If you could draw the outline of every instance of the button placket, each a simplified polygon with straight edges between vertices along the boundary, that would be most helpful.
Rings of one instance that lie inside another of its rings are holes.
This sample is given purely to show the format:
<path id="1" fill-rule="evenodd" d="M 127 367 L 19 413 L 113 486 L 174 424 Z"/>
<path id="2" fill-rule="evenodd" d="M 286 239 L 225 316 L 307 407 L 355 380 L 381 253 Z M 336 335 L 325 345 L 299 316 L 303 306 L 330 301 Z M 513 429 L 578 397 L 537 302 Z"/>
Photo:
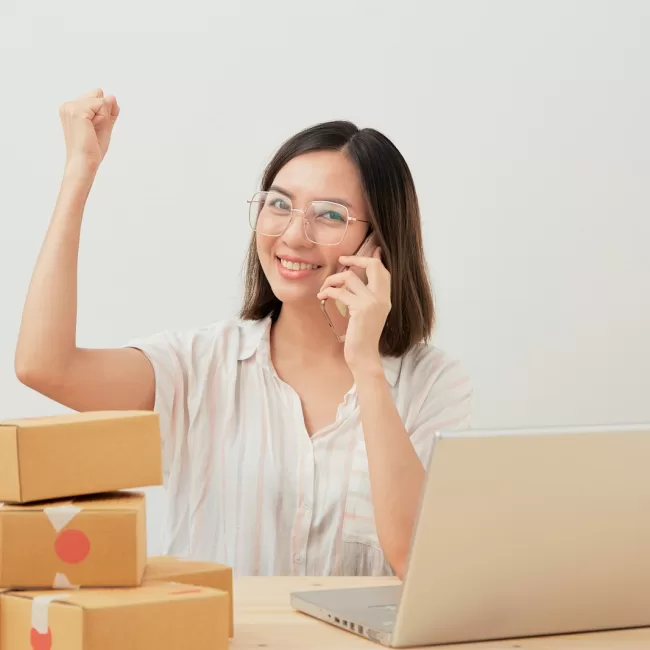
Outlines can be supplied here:
<path id="1" fill-rule="evenodd" d="M 299 575 L 306 575 L 306 562 L 307 552 L 310 540 L 310 534 L 313 512 L 314 480 L 314 456 L 311 441 L 307 439 L 307 444 L 303 446 L 300 461 L 302 465 L 301 482 L 299 487 L 302 498 L 298 506 L 298 510 L 297 515 L 300 521 L 300 545 L 293 557 L 295 572 Z"/>

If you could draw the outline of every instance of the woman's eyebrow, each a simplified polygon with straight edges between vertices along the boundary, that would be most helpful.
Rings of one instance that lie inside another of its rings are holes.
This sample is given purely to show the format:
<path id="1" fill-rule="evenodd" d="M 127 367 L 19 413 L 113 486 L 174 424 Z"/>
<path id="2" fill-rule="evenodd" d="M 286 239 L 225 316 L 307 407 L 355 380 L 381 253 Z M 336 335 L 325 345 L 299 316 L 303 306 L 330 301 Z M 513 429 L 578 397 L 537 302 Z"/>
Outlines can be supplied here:
<path id="1" fill-rule="evenodd" d="M 272 185 L 269 189 L 269 191 L 275 191 L 284 195 L 291 199 L 294 199 L 295 197 L 291 192 L 276 185 Z"/>
<path id="2" fill-rule="evenodd" d="M 269 190 L 275 191 L 284 195 L 293 200 L 295 197 L 292 193 L 287 190 L 276 185 L 272 185 Z M 327 201 L 341 204 L 350 209 L 352 207 L 350 203 L 344 199 L 338 198 L 333 198 L 325 198 L 317 199 L 323 201 Z"/>

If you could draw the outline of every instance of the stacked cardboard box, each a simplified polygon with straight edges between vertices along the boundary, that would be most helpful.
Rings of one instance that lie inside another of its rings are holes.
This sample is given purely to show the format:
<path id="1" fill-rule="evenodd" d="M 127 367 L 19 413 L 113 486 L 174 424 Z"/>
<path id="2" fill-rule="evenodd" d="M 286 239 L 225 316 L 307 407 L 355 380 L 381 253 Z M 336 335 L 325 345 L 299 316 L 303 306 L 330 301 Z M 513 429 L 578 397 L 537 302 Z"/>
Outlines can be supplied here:
<path id="1" fill-rule="evenodd" d="M 232 607 L 232 572 L 230 567 L 204 562 L 190 562 L 177 558 L 147 558 L 145 496 L 134 489 L 162 483 L 161 443 L 158 416 L 153 412 L 102 412 L 0 422 L 0 650 L 115 650 L 128 647 L 164 650 L 218 650 L 226 647 L 233 632 Z"/>
<path id="2" fill-rule="evenodd" d="M 144 578 L 144 584 L 164 580 L 189 585 L 207 587 L 219 590 L 228 594 L 229 607 L 228 624 L 230 638 L 234 635 L 233 604 L 232 600 L 233 590 L 232 570 L 227 566 L 210 562 L 194 561 L 168 556 L 149 557 L 145 571 Z"/>

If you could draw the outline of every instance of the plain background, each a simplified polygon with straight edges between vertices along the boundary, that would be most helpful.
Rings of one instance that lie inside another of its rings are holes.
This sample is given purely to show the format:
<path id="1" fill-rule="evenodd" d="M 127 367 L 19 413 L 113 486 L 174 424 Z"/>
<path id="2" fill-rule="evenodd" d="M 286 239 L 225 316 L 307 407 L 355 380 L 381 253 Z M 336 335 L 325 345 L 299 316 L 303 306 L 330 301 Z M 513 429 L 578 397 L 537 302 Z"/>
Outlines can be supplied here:
<path id="1" fill-rule="evenodd" d="M 474 382 L 474 427 L 650 422 L 650 3 L 640 0 L 528 1 L 266 1 L 158 3 L 0 0 L 0 243 L 0 418 L 50 414 L 65 410 L 17 383 L 12 358 L 26 289 L 57 195 L 65 155 L 58 105 L 97 86 L 118 97 L 122 112 L 86 209 L 80 258 L 78 343 L 85 346 L 118 346 L 135 337 L 167 329 L 191 327 L 232 315 L 240 302 L 243 258 L 250 235 L 245 206 L 275 148 L 296 130 L 325 119 L 344 118 L 382 130 L 397 144 L 411 166 L 420 196 L 427 256 L 436 292 L 439 322 L 435 342 L 464 363 Z M 160 488 L 149 491 L 149 550 L 156 553 L 162 505 Z"/>

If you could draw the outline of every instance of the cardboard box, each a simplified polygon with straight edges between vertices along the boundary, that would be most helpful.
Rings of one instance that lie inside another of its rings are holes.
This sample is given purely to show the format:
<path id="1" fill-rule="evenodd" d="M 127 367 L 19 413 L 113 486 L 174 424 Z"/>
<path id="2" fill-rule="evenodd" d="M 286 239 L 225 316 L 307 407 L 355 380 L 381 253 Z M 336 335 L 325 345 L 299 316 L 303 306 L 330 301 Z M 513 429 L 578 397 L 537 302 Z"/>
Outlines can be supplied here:
<path id="1" fill-rule="evenodd" d="M 10 650 L 226 650 L 228 642 L 227 610 L 228 606 L 226 593 L 215 590 L 161 582 L 131 589 L 81 590 L 62 592 L 6 592 L 0 596 L 0 648 Z"/>
<path id="2" fill-rule="evenodd" d="M 148 558 L 144 576 L 144 585 L 151 581 L 164 580 L 169 580 L 190 585 L 209 587 L 223 591 L 228 594 L 229 608 L 229 637 L 234 636 L 233 605 L 233 579 L 231 567 L 215 563 L 200 561 L 188 560 L 171 556 L 157 556 Z"/>
<path id="3" fill-rule="evenodd" d="M 136 586 L 141 584 L 146 563 L 146 514 L 144 494 L 135 492 L 116 492 L 96 497 L 83 497 L 70 500 L 24 505 L 5 505 L 0 508 L 0 587 L 33 589 L 108 586 Z"/>
<path id="4" fill-rule="evenodd" d="M 1 598 L 2 594 L 7 590 L 0 588 L 0 640 L 2 636 L 2 629 L 1 625 L 2 621 L 2 602 Z M 3 647 L 0 642 L 0 650 L 3 650 Z"/>
<path id="5" fill-rule="evenodd" d="M 5 421 L 0 422 L 0 501 L 18 503 L 75 496 L 162 484 L 162 452 L 158 414 L 147 411 L 113 411 L 72 414 L 43 418 Z"/>

